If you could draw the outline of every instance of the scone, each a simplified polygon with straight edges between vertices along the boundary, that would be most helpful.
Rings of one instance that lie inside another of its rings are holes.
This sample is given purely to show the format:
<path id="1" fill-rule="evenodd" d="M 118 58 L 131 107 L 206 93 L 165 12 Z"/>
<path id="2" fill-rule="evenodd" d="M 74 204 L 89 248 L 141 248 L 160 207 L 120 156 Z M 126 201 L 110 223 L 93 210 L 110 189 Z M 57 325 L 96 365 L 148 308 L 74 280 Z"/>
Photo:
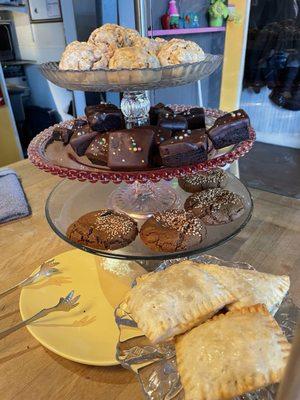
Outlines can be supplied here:
<path id="1" fill-rule="evenodd" d="M 127 47 L 121 48 L 116 50 L 112 58 L 110 59 L 109 66 L 110 69 L 135 69 L 152 68 L 156 68 L 160 66 L 158 59 L 155 55 L 149 54 L 146 50 L 142 48 L 137 46 Z"/>
<path id="2" fill-rule="evenodd" d="M 129 312 L 144 334 L 149 338 L 152 343 L 157 343 L 171 339 L 176 335 L 183 333 L 196 325 L 205 321 L 225 306 L 235 300 L 233 296 L 214 278 L 207 273 L 196 268 L 193 263 L 186 262 L 174 264 L 164 270 L 147 274 L 137 279 L 137 284 L 129 291 L 125 301 Z"/>
<path id="3" fill-rule="evenodd" d="M 177 365 L 185 395 L 185 400 L 228 400 L 271 384 L 279 382 L 284 373 L 290 349 L 290 345 L 276 322 L 262 304 L 249 307 L 219 315 L 177 338 L 175 346 Z"/>
<path id="4" fill-rule="evenodd" d="M 113 48 L 118 48 L 123 47 L 126 43 L 126 32 L 125 28 L 115 24 L 105 24 L 100 27 L 94 30 L 91 34 L 89 38 L 88 42 L 97 46 L 101 43 L 109 44 Z"/>
<path id="5" fill-rule="evenodd" d="M 66 48 L 62 55 L 59 65 L 59 69 L 64 70 L 78 70 L 85 71 L 98 68 L 107 68 L 110 57 L 105 45 L 97 47 L 89 43 L 76 41 L 69 44 Z"/>
<path id="6" fill-rule="evenodd" d="M 204 59 L 205 57 L 204 51 L 194 42 L 190 41 L 186 41 L 182 39 L 173 39 L 168 42 L 162 46 L 158 54 L 158 58 L 162 66 L 190 63 L 198 62 Z"/>
<path id="7" fill-rule="evenodd" d="M 209 264 L 195 263 L 198 268 L 205 271 L 213 276 L 222 284 L 237 298 L 236 302 L 227 307 L 231 310 L 259 303 L 264 304 L 272 315 L 276 313 L 278 309 L 289 289 L 290 284 L 290 280 L 288 276 L 282 275 L 282 276 L 265 273 L 254 270 L 249 270 Z"/>

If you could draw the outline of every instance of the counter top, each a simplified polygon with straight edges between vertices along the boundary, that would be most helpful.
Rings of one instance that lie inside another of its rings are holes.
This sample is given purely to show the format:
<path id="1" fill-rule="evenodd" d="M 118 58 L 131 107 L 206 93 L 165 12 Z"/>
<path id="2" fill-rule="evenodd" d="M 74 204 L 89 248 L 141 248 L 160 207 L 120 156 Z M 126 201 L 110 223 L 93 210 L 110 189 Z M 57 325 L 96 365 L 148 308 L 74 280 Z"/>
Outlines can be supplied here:
<path id="1" fill-rule="evenodd" d="M 111 367 L 91 367 L 66 360 L 48 351 L 33 338 L 25 328 L 0 341 L 0 386 L 1 400 L 22 400 L 26 399 L 45 400 L 139 400 L 143 399 L 139 386 L 133 374 L 119 366 Z M 300 270 L 299 266 L 300 220 L 300 200 L 293 199 L 257 190 L 251 190 L 255 204 L 253 218 L 245 229 L 233 239 L 209 253 L 221 258 L 248 262 L 261 271 L 291 275 L 291 294 L 295 303 L 300 307 Z M 26 160 L 10 165 L 18 173 L 22 180 L 25 191 L 32 209 L 32 216 L 16 222 L 0 225 L 0 291 L 13 285 L 29 275 L 43 261 L 72 248 L 58 237 L 57 237 L 48 225 L 44 215 L 45 201 L 50 191 L 61 179 L 36 169 Z M 19 291 L 0 300 L 0 330 L 17 323 L 20 319 L 18 308 Z"/>

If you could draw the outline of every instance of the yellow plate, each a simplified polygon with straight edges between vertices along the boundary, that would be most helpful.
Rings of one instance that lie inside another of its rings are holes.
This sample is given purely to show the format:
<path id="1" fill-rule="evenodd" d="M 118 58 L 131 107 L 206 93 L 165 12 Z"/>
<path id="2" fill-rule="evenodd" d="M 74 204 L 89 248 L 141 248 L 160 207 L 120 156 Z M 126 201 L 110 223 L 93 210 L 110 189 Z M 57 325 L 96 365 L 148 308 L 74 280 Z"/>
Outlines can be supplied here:
<path id="1" fill-rule="evenodd" d="M 54 259 L 60 263 L 58 267 L 61 273 L 39 281 L 32 285 L 22 289 L 20 297 L 20 311 L 23 319 L 29 318 L 41 309 L 55 305 L 59 299 L 73 289 L 75 290 L 75 295 L 81 295 L 78 306 L 69 312 L 55 312 L 33 323 L 27 327 L 30 333 L 44 346 L 55 353 L 70 360 L 90 365 L 107 366 L 118 364 L 115 355 L 119 332 L 114 319 L 114 309 L 122 301 L 125 294 L 129 288 L 132 280 L 138 275 L 145 272 L 137 263 L 103 258 L 78 250 L 72 250 L 59 255 Z"/>

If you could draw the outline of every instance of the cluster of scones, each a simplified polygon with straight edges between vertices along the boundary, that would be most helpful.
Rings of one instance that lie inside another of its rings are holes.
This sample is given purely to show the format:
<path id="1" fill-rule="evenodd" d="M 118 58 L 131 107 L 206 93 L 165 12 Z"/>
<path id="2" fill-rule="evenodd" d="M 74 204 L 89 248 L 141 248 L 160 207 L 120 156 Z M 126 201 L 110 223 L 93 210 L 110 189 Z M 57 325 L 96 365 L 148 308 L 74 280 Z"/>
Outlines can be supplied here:
<path id="1" fill-rule="evenodd" d="M 227 175 L 221 168 L 178 179 L 182 190 L 192 193 L 186 200 L 182 210 L 174 209 L 156 213 L 145 221 L 139 230 L 136 221 L 129 216 L 109 209 L 103 209 L 86 214 L 70 225 L 67 231 L 68 238 L 73 241 L 96 249 L 115 250 L 126 246 L 135 240 L 138 234 L 145 245 L 155 252 L 177 252 L 196 248 L 205 239 L 207 232 L 206 226 L 218 225 L 229 223 L 240 217 L 244 212 L 244 203 L 242 197 L 224 188 L 227 180 Z"/>
<path id="2" fill-rule="evenodd" d="M 169 41 L 160 38 L 152 39 L 141 37 L 136 30 L 127 28 L 114 24 L 105 24 L 92 32 L 87 42 L 83 42 L 75 41 L 69 44 L 62 55 L 59 65 L 59 69 L 64 70 L 77 70 L 84 71 L 101 69 L 105 68 L 114 69 L 133 69 L 156 68 L 163 66 L 197 62 L 203 60 L 205 57 L 203 50 L 194 42 L 181 39 L 173 39 Z"/>
<path id="3" fill-rule="evenodd" d="M 205 110 L 201 107 L 195 107 L 176 112 L 161 102 L 150 108 L 149 115 L 150 124 L 125 130 L 125 123 L 123 114 L 117 106 L 107 103 L 102 103 L 94 106 L 87 106 L 85 110 L 86 118 L 78 118 L 67 124 L 63 123 L 53 128 L 52 140 L 62 141 L 65 146 L 71 147 L 78 157 L 86 156 L 91 163 L 106 166 L 113 170 L 141 170 L 155 168 L 163 166 L 176 167 L 204 162 L 217 150 L 224 148 L 250 138 L 250 120 L 245 111 L 241 109 L 226 114 L 216 119 L 212 127 L 207 129 L 205 121 Z"/>
<path id="4" fill-rule="evenodd" d="M 168 358 L 175 349 L 177 367 L 186 400 L 228 400 L 271 384 L 279 382 L 284 373 L 290 349 L 290 345 L 273 316 L 274 316 L 288 291 L 290 283 L 289 276 L 278 276 L 261 272 L 217 265 L 201 263 L 191 260 L 173 264 L 165 269 L 143 275 L 137 279 L 136 284 L 127 294 L 121 306 L 131 317 L 152 345 L 164 343 L 157 351 L 163 352 L 164 345 L 168 350 Z M 150 346 L 145 341 L 143 346 Z"/>

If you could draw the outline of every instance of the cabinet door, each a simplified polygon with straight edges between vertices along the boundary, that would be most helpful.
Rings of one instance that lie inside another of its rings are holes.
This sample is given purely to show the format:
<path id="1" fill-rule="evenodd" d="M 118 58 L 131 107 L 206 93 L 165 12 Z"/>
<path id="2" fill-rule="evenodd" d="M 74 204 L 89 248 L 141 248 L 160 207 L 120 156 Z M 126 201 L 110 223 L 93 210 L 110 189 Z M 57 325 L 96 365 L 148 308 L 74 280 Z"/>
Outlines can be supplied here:
<path id="1" fill-rule="evenodd" d="M 30 16 L 32 22 L 39 22 L 47 20 L 61 20 L 61 16 L 60 1 L 58 0 L 29 0 L 29 4 Z"/>

